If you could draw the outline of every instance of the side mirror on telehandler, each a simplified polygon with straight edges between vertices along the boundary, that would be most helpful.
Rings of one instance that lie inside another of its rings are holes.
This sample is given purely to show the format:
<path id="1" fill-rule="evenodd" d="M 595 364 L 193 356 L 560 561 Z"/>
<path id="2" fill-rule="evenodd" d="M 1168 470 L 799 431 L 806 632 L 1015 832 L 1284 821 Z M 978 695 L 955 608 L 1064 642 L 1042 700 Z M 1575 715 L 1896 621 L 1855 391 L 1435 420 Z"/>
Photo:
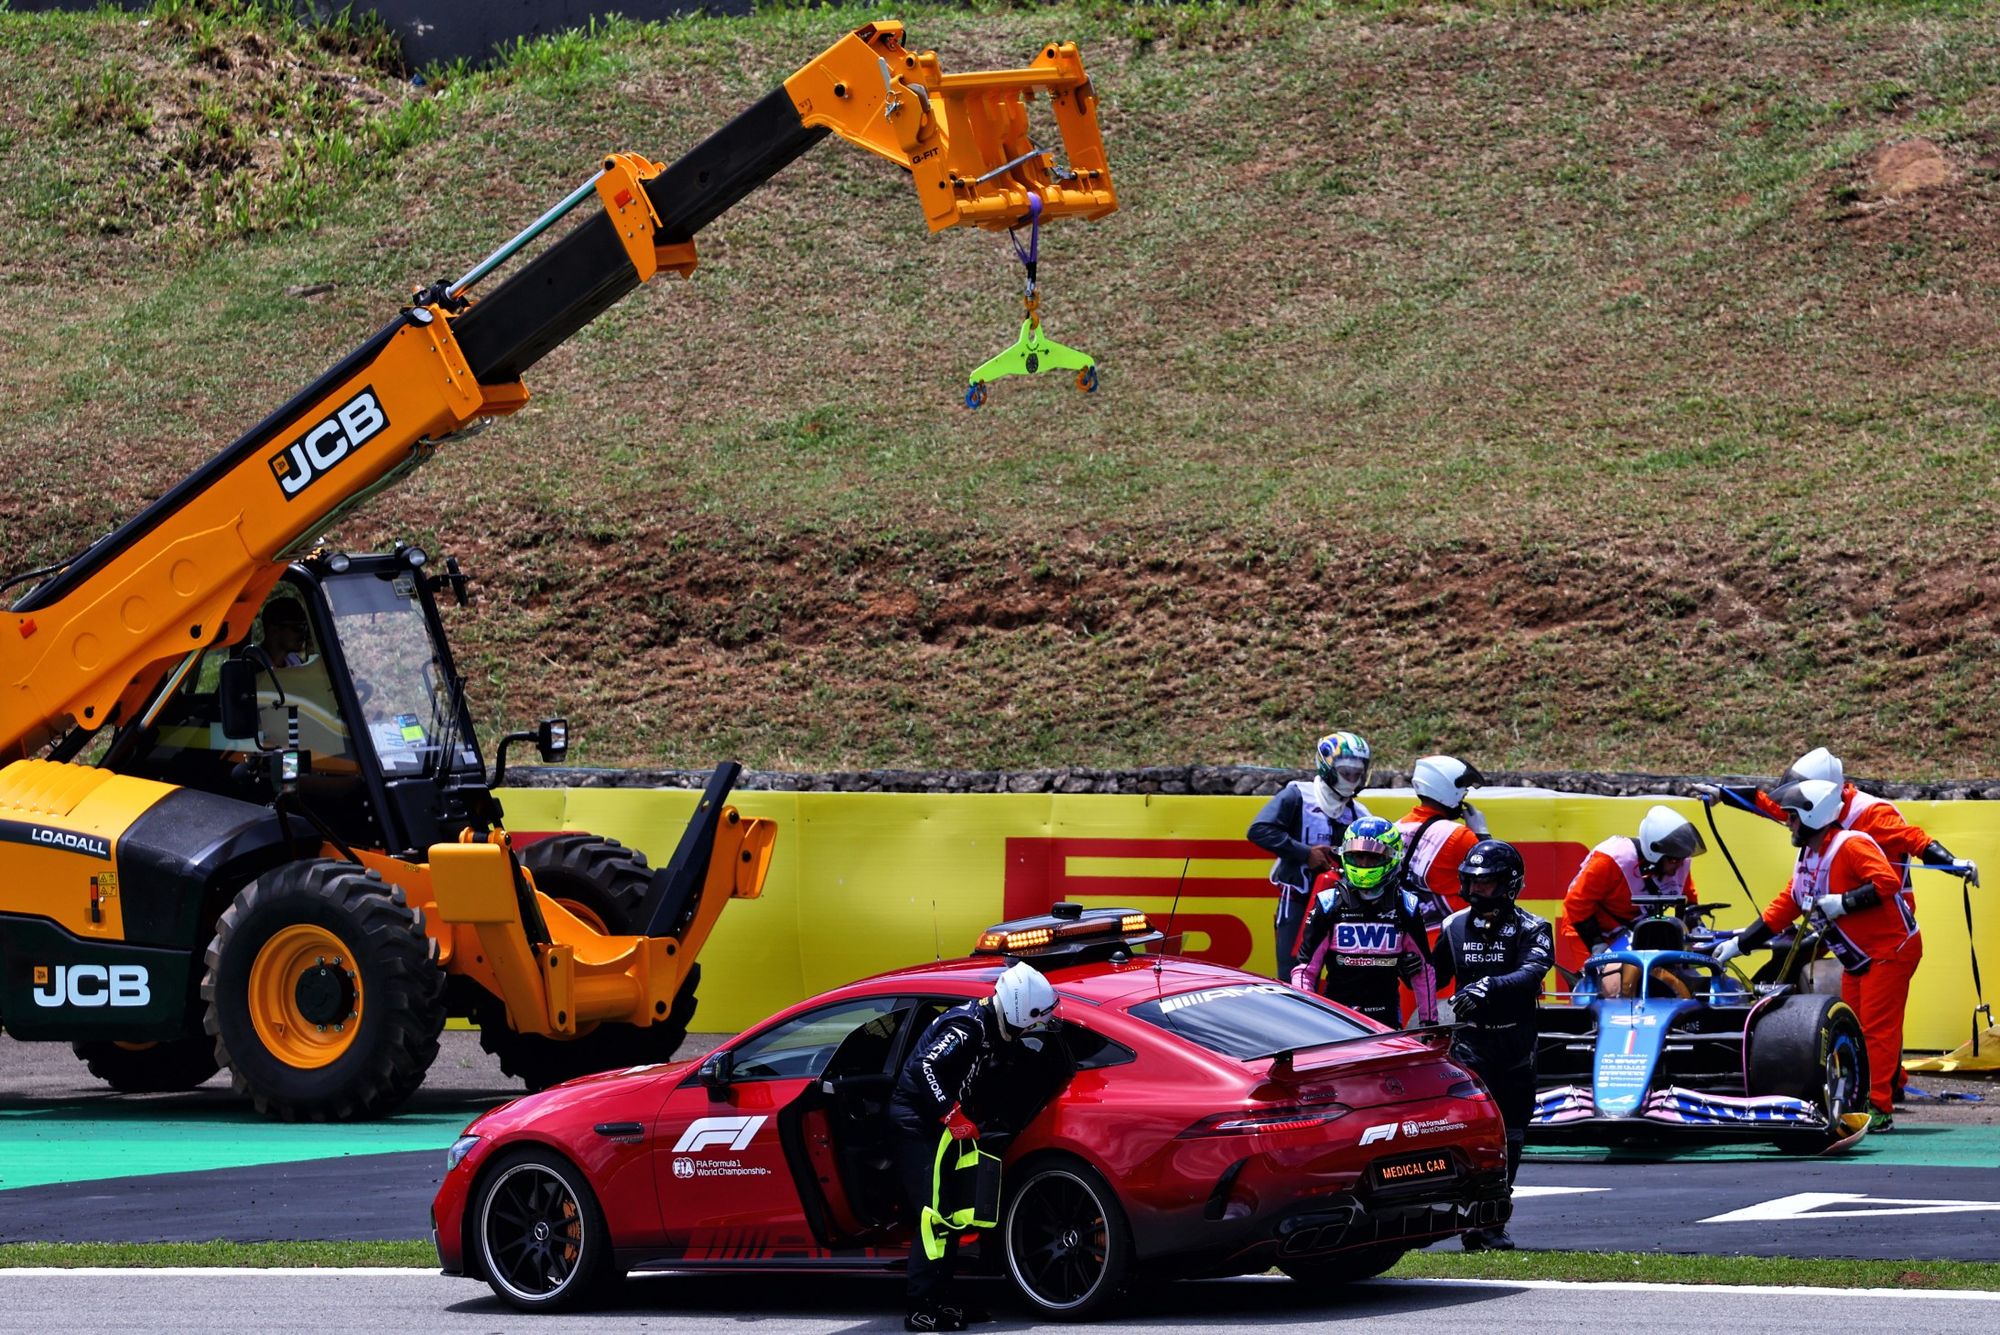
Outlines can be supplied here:
<path id="1" fill-rule="evenodd" d="M 491 783 L 494 788 L 502 787 L 505 778 L 507 749 L 511 743 L 533 741 L 544 764 L 559 764 L 567 755 L 567 719 L 557 717 L 543 720 L 535 730 L 510 733 L 502 737 L 497 745 L 493 777 Z"/>
<path id="2" fill-rule="evenodd" d="M 219 721 L 224 736 L 233 740 L 254 741 L 258 735 L 259 723 L 256 694 L 258 665 L 247 659 L 233 658 L 221 663 L 217 691 Z"/>

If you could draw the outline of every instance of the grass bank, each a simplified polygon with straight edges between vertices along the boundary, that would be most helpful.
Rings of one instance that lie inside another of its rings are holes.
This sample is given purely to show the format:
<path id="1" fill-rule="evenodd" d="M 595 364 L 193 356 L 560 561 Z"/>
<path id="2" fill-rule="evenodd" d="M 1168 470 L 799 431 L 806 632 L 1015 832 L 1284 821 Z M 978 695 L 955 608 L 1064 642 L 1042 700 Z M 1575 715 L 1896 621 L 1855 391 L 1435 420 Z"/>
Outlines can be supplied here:
<path id="1" fill-rule="evenodd" d="M 965 371 L 1014 337 L 1019 270 L 996 237 L 926 234 L 900 175 L 837 142 L 822 146 L 702 233 L 696 278 L 643 290 L 535 369 L 528 409 L 440 459 L 336 532 L 355 547 L 408 538 L 464 558 L 479 595 L 455 631 L 485 725 L 569 713 L 579 763 L 704 763 L 723 753 L 769 768 L 1291 763 L 1329 726 L 1360 728 L 1390 757 L 1448 748 L 1496 768 L 1772 772 L 1808 744 L 1832 741 L 1859 774 L 1922 779 L 1993 771 L 2000 712 L 1986 669 L 2000 645 L 2000 393 L 2000 31 L 1975 3 L 1271 4 L 1162 8 L 1095 3 L 902 14 L 951 69 L 1019 63 L 1049 35 L 1078 39 L 1094 77 L 1123 209 L 1043 238 L 1044 315 L 1051 333 L 1101 359 L 1104 389 L 1010 382 L 976 415 L 958 406 Z M 434 70 L 416 86 L 365 41 L 266 33 L 227 6 L 212 20 L 0 13 L 0 83 L 27 90 L 0 110 L 0 355 L 9 413 L 0 519 L 10 569 L 71 553 L 163 489 L 374 330 L 412 285 L 461 271 L 620 148 L 674 158 L 865 15 L 827 8 L 599 29 L 519 46 L 492 70 Z"/>

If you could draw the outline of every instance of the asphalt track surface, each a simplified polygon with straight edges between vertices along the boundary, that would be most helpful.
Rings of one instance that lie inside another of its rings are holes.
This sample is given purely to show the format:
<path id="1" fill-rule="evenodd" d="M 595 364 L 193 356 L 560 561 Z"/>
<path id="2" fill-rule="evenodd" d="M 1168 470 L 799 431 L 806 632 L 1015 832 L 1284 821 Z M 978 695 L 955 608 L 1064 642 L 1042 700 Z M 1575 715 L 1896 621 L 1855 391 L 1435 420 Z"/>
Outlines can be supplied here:
<path id="1" fill-rule="evenodd" d="M 242 1108 L 220 1080 L 190 1095 L 137 1099 L 111 1097 L 92 1081 L 63 1045 L 22 1045 L 0 1038 L 0 1242 L 412 1239 L 424 1237 L 445 1148 L 477 1111 L 513 1094 L 469 1033 L 452 1031 L 430 1080 L 405 1112 L 384 1122 L 349 1127 L 273 1125 Z M 1520 1178 L 1513 1233 L 1526 1247 L 1893 1259 L 1993 1260 L 2000 1223 L 2000 1126 L 1906 1121 L 1894 1134 L 1870 1137 L 1857 1155 L 1826 1159 L 1790 1159 L 1758 1146 L 1715 1146 L 1682 1154 L 1533 1146 Z"/>
<path id="2" fill-rule="evenodd" d="M 245 1332 L 292 1330 L 489 1332 L 504 1328 L 536 1332 L 666 1330 L 688 1335 L 743 1331 L 747 1323 L 807 1335 L 900 1331 L 900 1284 L 894 1280 L 820 1278 L 808 1281 L 680 1276 L 634 1278 L 601 1310 L 581 1315 L 520 1317 L 491 1297 L 484 1286 L 422 1273 L 260 1272 L 0 1272 L 0 1332 L 62 1330 Z M 2000 1320 L 2000 1296 L 1901 1292 L 1646 1286 L 1583 1286 L 1464 1281 L 1375 1281 L 1320 1295 L 1284 1279 L 1245 1279 L 1159 1286 L 1103 1327 L 1128 1335 L 1199 1330 L 1227 1335 L 1314 1331 L 1366 1322 L 1369 1335 L 1434 1335 L 1441 1329 L 1464 1332 L 1574 1329 L 1579 1326 L 1682 1335 L 1692 1326 L 1722 1322 L 1736 1335 L 1835 1327 L 1844 1332 L 1991 1331 Z M 1079 1329 L 1034 1322 L 998 1303 L 989 1332 Z"/>

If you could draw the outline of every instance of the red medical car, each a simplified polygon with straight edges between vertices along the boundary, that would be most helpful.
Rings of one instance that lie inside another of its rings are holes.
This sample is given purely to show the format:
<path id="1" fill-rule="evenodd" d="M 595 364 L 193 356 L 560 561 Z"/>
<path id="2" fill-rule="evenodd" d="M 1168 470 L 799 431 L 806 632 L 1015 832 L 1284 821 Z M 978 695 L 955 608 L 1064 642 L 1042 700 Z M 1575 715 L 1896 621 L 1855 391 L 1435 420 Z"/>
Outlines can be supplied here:
<path id="1" fill-rule="evenodd" d="M 1382 1272 L 1406 1251 L 1508 1218 L 1502 1122 L 1483 1085 L 1449 1058 L 1447 1031 L 1392 1032 L 1320 998 L 1242 971 L 1145 949 L 1162 943 L 1142 914 L 1063 903 L 1052 914 L 993 927 L 972 956 L 879 975 L 808 999 L 733 1038 L 702 1060 L 608 1072 L 527 1096 L 481 1115 L 452 1148 L 432 1217 L 443 1271 L 486 1280 L 503 1299 L 524 1311 L 570 1307 L 632 1270 L 851 1272 L 901 1269 L 913 1234 L 890 1167 L 889 1093 L 914 1038 L 944 1009 L 990 993 L 996 976 L 1016 958 L 1042 967 L 1060 995 L 1062 1022 L 1039 1055 L 1076 1073 L 1005 1148 L 999 1223 L 961 1251 L 961 1271 L 1004 1273 L 1040 1317 L 1081 1318 L 1100 1312 L 1133 1280 L 1281 1271 L 1301 1281 L 1329 1284 Z"/>

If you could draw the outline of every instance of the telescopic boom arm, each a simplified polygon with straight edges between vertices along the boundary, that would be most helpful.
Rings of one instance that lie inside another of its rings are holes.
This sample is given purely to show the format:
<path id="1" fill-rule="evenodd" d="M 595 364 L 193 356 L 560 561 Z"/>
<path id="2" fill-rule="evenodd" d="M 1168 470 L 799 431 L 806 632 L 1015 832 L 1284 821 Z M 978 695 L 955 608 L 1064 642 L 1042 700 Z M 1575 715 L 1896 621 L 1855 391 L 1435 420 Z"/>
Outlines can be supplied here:
<path id="1" fill-rule="evenodd" d="M 628 152 L 609 155 L 591 180 L 455 283 L 425 289 L 389 324 L 136 516 L 69 560 L 12 604 L 0 640 L 0 761 L 30 755 L 74 729 L 61 754 L 105 724 L 143 723 L 201 649 L 241 636 L 288 561 L 316 541 L 332 522 L 430 457 L 440 445 L 528 402 L 522 374 L 615 302 L 660 272 L 691 273 L 696 233 L 831 132 L 907 170 L 931 231 L 964 224 L 999 231 L 1027 220 L 1035 196 L 1041 220 L 1103 217 L 1118 206 L 1097 121 L 1097 101 L 1074 44 L 1047 44 L 1026 68 L 945 75 L 935 53 L 906 50 L 901 23 L 883 21 L 852 31 L 669 167 Z M 593 198 L 602 206 L 491 291 L 475 298 L 471 289 L 546 229 Z M 1029 138 L 1028 100 L 1037 93 L 1048 97 L 1068 166 Z"/>

